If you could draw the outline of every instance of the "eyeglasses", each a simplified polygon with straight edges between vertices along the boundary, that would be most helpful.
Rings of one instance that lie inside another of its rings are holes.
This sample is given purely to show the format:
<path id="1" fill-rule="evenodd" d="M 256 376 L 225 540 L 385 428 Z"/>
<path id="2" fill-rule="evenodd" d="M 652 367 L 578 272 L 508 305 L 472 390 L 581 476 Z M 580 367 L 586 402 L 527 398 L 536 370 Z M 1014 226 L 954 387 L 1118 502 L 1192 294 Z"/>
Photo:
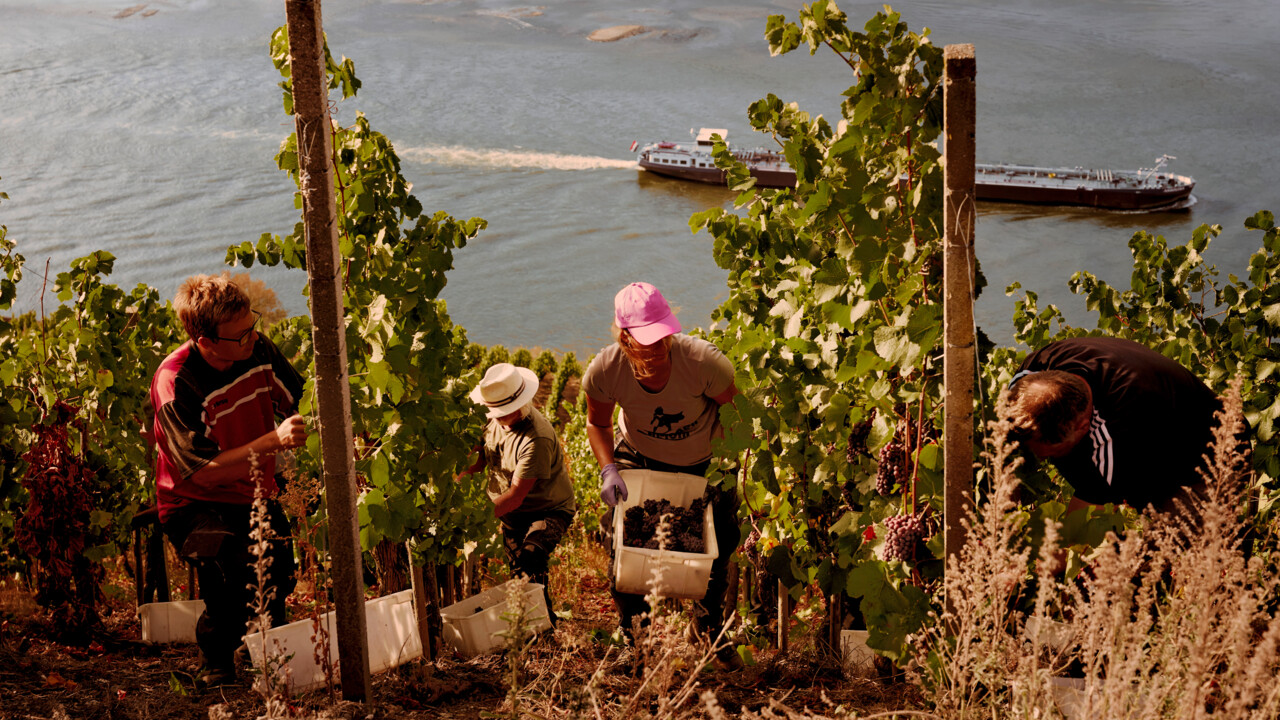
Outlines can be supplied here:
<path id="1" fill-rule="evenodd" d="M 258 324 L 261 318 L 261 313 L 257 311 L 252 311 L 255 317 L 253 325 L 247 330 L 235 338 L 230 338 L 215 336 L 211 339 L 215 342 L 220 341 L 234 342 L 241 346 L 246 345 L 257 330 Z"/>

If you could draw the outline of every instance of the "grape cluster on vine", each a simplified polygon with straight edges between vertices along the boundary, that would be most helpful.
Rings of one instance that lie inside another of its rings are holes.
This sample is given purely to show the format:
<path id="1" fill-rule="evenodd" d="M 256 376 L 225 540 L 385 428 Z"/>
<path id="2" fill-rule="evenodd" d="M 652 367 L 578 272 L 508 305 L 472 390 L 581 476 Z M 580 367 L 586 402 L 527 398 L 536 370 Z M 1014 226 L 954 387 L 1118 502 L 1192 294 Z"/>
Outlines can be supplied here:
<path id="1" fill-rule="evenodd" d="M 880 450 L 875 487 L 877 492 L 886 496 L 891 494 L 895 486 L 906 481 L 908 476 L 908 458 L 906 449 L 902 442 L 895 439 L 889 442 Z"/>
<path id="2" fill-rule="evenodd" d="M 21 481 L 29 496 L 22 514 L 14 522 L 14 539 L 19 548 L 35 561 L 36 602 L 48 608 L 59 636 L 79 642 L 99 621 L 98 606 L 106 600 L 100 585 L 106 573 L 101 563 L 89 559 L 85 552 L 87 548 L 102 541 L 102 532 L 93 528 L 90 519 L 96 508 L 97 477 L 82 454 L 73 451 L 68 427 L 83 429 L 76 417 L 76 408 L 60 400 L 50 409 L 57 422 L 35 424 L 31 428 L 36 438 L 22 458 L 29 464 Z"/>
<path id="3" fill-rule="evenodd" d="M 753 527 L 751 531 L 743 541 L 739 549 L 740 553 L 750 561 L 755 562 L 758 558 L 759 554 L 757 546 L 761 536 L 759 530 Z"/>
<path id="4" fill-rule="evenodd" d="M 935 252 L 926 257 L 921 267 L 921 273 L 932 282 L 936 282 L 942 277 L 943 269 L 943 260 L 941 252 Z"/>
<path id="5" fill-rule="evenodd" d="M 851 464 L 855 463 L 858 456 L 871 457 L 866 444 L 872 427 L 874 415 L 870 415 L 862 421 L 854 425 L 851 429 L 848 441 L 846 457 L 847 462 Z"/>
<path id="6" fill-rule="evenodd" d="M 894 560 L 909 561 L 914 559 L 916 549 L 919 543 L 926 539 L 927 531 L 925 518 L 923 513 L 909 513 L 887 518 L 884 522 L 886 533 L 883 549 L 883 554 L 886 560 Z"/>
<path id="7" fill-rule="evenodd" d="M 893 436 L 902 440 L 909 454 L 930 443 L 937 443 L 937 431 L 930 419 L 925 419 L 923 425 L 917 422 L 917 418 L 908 413 L 898 422 Z"/>

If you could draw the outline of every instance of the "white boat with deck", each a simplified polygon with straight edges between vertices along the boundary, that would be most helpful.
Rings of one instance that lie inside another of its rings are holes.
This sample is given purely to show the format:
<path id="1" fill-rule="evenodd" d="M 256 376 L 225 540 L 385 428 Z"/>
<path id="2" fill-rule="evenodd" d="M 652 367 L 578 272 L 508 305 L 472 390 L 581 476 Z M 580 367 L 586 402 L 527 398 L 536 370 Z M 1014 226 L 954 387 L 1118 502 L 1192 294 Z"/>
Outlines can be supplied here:
<path id="1" fill-rule="evenodd" d="M 639 150 L 638 165 L 641 169 L 657 174 L 684 180 L 723 185 L 727 182 L 724 171 L 716 167 L 712 153 L 713 144 L 712 135 L 718 135 L 727 142 L 727 129 L 702 128 L 693 134 L 692 142 L 674 142 L 666 141 L 646 144 Z M 795 175 L 780 152 L 761 148 L 748 150 L 729 147 L 733 155 L 747 166 L 752 176 L 756 178 L 758 187 L 770 188 L 795 187 Z M 637 144 L 632 143 L 633 152 Z"/>

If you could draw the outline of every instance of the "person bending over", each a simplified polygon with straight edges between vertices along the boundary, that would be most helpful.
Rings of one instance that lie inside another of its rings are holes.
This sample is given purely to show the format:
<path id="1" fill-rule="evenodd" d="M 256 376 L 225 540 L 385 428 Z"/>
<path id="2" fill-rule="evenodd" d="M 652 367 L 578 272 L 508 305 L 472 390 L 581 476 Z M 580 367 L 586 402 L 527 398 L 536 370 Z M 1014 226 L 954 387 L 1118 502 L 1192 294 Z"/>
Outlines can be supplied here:
<path id="1" fill-rule="evenodd" d="M 1201 380 L 1176 362 L 1137 343 L 1117 338 L 1085 337 L 1054 342 L 1028 356 L 1009 386 L 1009 410 L 1017 428 L 1012 436 L 1039 459 L 1050 461 L 1075 491 L 1068 512 L 1090 504 L 1123 503 L 1141 511 L 1150 505 L 1162 512 L 1183 512 L 1191 494 L 1205 487 L 1201 471 L 1222 402 Z"/>

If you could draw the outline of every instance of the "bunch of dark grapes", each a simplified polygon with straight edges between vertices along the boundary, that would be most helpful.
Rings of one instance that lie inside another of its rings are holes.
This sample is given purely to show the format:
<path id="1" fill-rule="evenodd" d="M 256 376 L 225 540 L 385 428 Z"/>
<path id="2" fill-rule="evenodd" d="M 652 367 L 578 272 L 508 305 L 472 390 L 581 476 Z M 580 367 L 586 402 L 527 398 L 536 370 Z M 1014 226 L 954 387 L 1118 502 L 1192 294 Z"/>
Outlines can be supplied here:
<path id="1" fill-rule="evenodd" d="M 676 536 L 673 546 L 673 549 L 680 552 L 699 553 L 705 552 L 705 543 L 700 531 L 697 535 L 686 532 Z"/>
<path id="2" fill-rule="evenodd" d="M 904 438 L 904 443 L 910 452 L 927 444 L 937 442 L 937 431 L 930 420 L 926 419 L 922 427 L 914 417 L 907 416 L 904 420 L 900 421 L 895 430 L 895 438 Z"/>
<path id="3" fill-rule="evenodd" d="M 744 540 L 739 548 L 742 555 L 752 562 L 758 559 L 758 554 L 757 545 L 761 536 L 759 530 L 754 527 Z"/>
<path id="4" fill-rule="evenodd" d="M 865 419 L 852 427 L 848 440 L 846 459 L 849 464 L 855 463 L 858 456 L 869 456 L 866 443 L 872 427 L 874 415 L 870 415 Z"/>
<path id="5" fill-rule="evenodd" d="M 918 544 L 925 540 L 927 531 L 924 515 L 920 514 L 906 514 L 887 518 L 884 522 L 886 533 L 883 552 L 885 559 L 908 561 L 914 559 L 916 549 Z"/>
<path id="6" fill-rule="evenodd" d="M 936 280 L 942 277 L 943 269 L 943 258 L 941 252 L 935 252 L 927 257 L 922 265 L 921 272 L 924 276 L 930 280 Z"/>
<path id="7" fill-rule="evenodd" d="M 859 500 L 859 493 L 857 485 L 857 478 L 851 478 L 845 482 L 841 488 L 841 498 L 849 507 L 855 511 L 861 509 L 861 503 Z"/>
<path id="8" fill-rule="evenodd" d="M 696 498 L 688 508 L 678 507 L 665 499 L 650 499 L 627 509 L 623 517 L 623 540 L 625 546 L 659 549 L 660 543 L 656 535 L 663 515 L 671 515 L 666 549 L 679 552 L 705 553 L 705 542 L 703 536 L 703 521 L 706 504 L 704 498 Z"/>
<path id="9" fill-rule="evenodd" d="M 880 450 L 875 487 L 877 492 L 885 496 L 891 495 L 896 484 L 906 482 L 908 471 L 908 459 L 906 449 L 902 442 L 894 438 Z"/>
<path id="10" fill-rule="evenodd" d="M 623 536 L 629 545 L 632 539 L 647 537 L 648 533 L 645 532 L 645 524 L 646 516 L 644 508 L 640 505 L 629 507 L 625 512 L 623 518 Z"/>

